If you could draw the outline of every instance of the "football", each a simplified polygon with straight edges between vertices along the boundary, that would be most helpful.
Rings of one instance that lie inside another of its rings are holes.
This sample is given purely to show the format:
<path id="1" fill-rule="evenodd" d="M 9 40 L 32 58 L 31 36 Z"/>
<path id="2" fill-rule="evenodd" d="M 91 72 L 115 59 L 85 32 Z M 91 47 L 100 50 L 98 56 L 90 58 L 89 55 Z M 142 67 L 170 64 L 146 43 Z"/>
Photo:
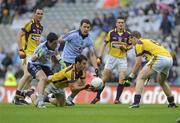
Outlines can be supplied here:
<path id="1" fill-rule="evenodd" d="M 91 82 L 91 86 L 93 86 L 96 90 L 100 90 L 103 86 L 103 82 L 101 78 L 97 77 L 96 77 L 94 78 L 93 78 Z"/>

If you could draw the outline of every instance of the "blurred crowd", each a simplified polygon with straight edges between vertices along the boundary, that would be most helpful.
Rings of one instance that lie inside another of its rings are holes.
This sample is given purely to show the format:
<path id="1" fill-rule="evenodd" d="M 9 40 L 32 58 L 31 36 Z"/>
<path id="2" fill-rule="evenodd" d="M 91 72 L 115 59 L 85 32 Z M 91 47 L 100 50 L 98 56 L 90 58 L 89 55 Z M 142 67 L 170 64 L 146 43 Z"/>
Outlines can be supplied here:
<path id="1" fill-rule="evenodd" d="M 59 0 L 0 0 L 0 25 L 1 23 L 4 24 L 11 24 L 15 16 L 18 16 L 24 14 L 24 13 L 33 11 L 34 8 L 39 7 L 43 8 L 44 7 L 51 7 Z"/>
<path id="2" fill-rule="evenodd" d="M 170 1 L 166 1 L 166 0 L 164 2 L 156 0 L 151 1 L 148 1 L 140 5 L 136 6 L 131 6 L 127 5 L 126 7 L 120 7 L 113 9 L 107 14 L 99 15 L 101 14 L 95 13 L 94 16 L 95 16 L 93 20 L 92 21 L 93 29 L 97 38 L 95 40 L 96 47 L 98 50 L 101 42 L 105 39 L 106 35 L 107 32 L 114 26 L 116 18 L 119 16 L 123 16 L 126 18 L 127 28 L 130 32 L 135 30 L 140 31 L 144 38 L 149 38 L 153 39 L 157 41 L 167 48 L 171 53 L 173 57 L 174 63 L 169 75 L 168 80 L 172 85 L 175 85 L 180 84 L 178 79 L 178 70 L 179 66 L 178 63 L 178 59 L 180 59 L 180 56 L 178 56 L 180 52 L 180 1 L 174 0 Z M 134 59 L 135 55 L 133 50 L 131 50 L 128 54 L 130 63 L 131 65 L 134 63 Z M 115 70 L 113 75 L 110 80 L 118 81 L 117 74 L 116 70 Z M 106 56 L 104 56 L 104 59 L 106 59 Z"/>
<path id="3" fill-rule="evenodd" d="M 152 1 L 147 1 L 142 4 L 133 5 L 128 3 L 126 6 L 113 8 L 109 9 L 109 11 L 105 13 L 99 13 L 95 12 L 92 21 L 92 27 L 91 34 L 93 35 L 95 47 L 97 51 L 98 56 L 98 50 L 100 45 L 105 38 L 108 31 L 114 26 L 116 18 L 119 16 L 125 16 L 127 24 L 127 29 L 130 31 L 138 30 L 144 37 L 150 38 L 156 40 L 165 46 L 171 53 L 173 57 L 174 61 L 173 67 L 170 72 L 168 80 L 171 85 L 180 85 L 178 73 L 179 64 L 177 59 L 180 59 L 180 5 L 180 1 L 176 0 L 172 0 L 167 2 L 167 0 L 163 2 L 160 0 L 156 0 Z M 29 0 L 31 1 L 25 0 L 0 0 L 1 5 L 0 8 L 0 23 L 4 24 L 8 24 L 12 23 L 12 20 L 16 13 L 21 14 L 28 11 L 32 11 L 32 8 L 39 6 L 43 7 L 46 6 L 52 7 L 58 0 Z M 0 50 L 0 78 L 5 78 L 6 74 L 9 71 L 13 72 L 16 77 L 17 78 L 21 77 L 23 73 L 21 67 L 21 62 L 18 55 L 16 47 L 12 52 L 7 52 L 1 45 Z M 133 50 L 128 51 L 128 60 L 131 67 L 134 62 L 135 54 Z M 109 81 L 113 82 L 118 81 L 116 69 L 111 77 Z M 70 25 L 73 27 L 67 26 L 62 33 L 65 33 L 74 28 L 79 28 L 75 25 Z M 71 3 L 75 3 L 75 0 L 61 0 L 62 2 Z M 86 0 L 81 1 L 88 3 L 92 1 Z M 103 69 L 103 65 L 101 65 L 100 68 Z M 103 58 L 104 59 L 106 58 L 106 54 Z M 59 49 L 61 50 L 64 48 L 62 47 Z"/>

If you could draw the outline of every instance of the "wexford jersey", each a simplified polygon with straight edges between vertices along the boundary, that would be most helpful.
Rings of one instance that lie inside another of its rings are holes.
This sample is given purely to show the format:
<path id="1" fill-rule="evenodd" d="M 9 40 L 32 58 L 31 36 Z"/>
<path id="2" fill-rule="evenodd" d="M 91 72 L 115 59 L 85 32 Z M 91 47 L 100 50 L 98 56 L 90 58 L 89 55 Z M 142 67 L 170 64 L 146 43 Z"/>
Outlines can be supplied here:
<path id="1" fill-rule="evenodd" d="M 145 39 L 141 38 L 135 46 L 136 57 L 137 56 L 143 55 L 148 59 L 146 60 L 151 60 L 149 59 L 153 56 L 157 56 L 159 55 L 164 56 L 171 57 L 171 55 L 167 49 L 166 49 L 158 43 L 156 41 L 149 39 Z"/>
<path id="2" fill-rule="evenodd" d="M 123 45 L 128 46 L 128 39 L 130 35 L 131 34 L 127 31 L 122 32 L 124 33 L 118 33 L 116 29 L 116 28 L 108 32 L 107 37 L 105 41 L 107 43 L 109 43 L 109 55 L 120 58 L 123 58 L 127 56 L 127 52 L 125 50 L 121 50 L 120 47 L 121 46 Z"/>
<path id="3" fill-rule="evenodd" d="M 68 86 L 68 83 L 72 83 L 76 82 L 79 78 L 81 79 L 85 79 L 85 73 L 82 72 L 84 71 L 77 72 L 75 68 L 75 64 L 73 64 L 56 73 L 49 77 L 48 80 L 52 82 L 55 86 L 59 88 L 63 88 Z"/>
<path id="4" fill-rule="evenodd" d="M 81 30 L 76 30 L 72 31 L 67 34 L 63 37 L 65 42 L 65 44 L 62 54 L 62 59 L 67 62 L 72 64 L 73 62 L 74 64 L 76 56 L 80 55 L 82 53 L 83 49 L 88 48 L 91 50 L 93 50 L 93 43 L 92 39 L 89 34 L 86 36 L 82 36 L 81 32 L 79 31 Z"/>
<path id="5" fill-rule="evenodd" d="M 38 46 L 37 47 L 34 52 L 34 54 L 38 55 L 38 58 L 36 59 L 37 60 L 32 62 L 32 60 L 28 61 L 33 64 L 37 64 L 43 66 L 50 67 L 51 69 L 51 64 L 52 66 L 51 61 L 52 56 L 55 56 L 57 51 L 55 51 L 48 49 L 46 45 L 47 45 L 47 42 L 46 41 L 42 43 Z"/>
<path id="6" fill-rule="evenodd" d="M 25 25 L 22 29 L 25 33 L 25 34 L 22 38 L 23 49 L 25 50 L 25 53 L 30 55 L 33 54 L 34 51 L 37 46 L 39 45 L 40 41 L 40 37 L 42 33 L 43 29 L 43 27 L 40 23 L 36 23 L 34 19 L 31 20 L 31 21 L 26 24 Z"/>

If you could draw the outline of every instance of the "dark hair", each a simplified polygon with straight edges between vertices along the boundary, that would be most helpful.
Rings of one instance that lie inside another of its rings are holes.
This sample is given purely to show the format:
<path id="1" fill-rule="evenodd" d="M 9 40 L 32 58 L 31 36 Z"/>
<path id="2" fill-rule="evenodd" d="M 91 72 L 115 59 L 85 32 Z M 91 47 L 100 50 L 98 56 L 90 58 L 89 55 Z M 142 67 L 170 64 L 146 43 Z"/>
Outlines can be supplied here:
<path id="1" fill-rule="evenodd" d="M 51 32 L 47 35 L 47 40 L 48 42 L 52 42 L 59 39 L 58 38 L 58 37 L 55 33 Z"/>
<path id="2" fill-rule="evenodd" d="M 91 23 L 89 19 L 82 19 L 80 23 L 80 27 L 81 25 L 82 27 L 83 23 L 90 24 L 91 26 Z"/>
<path id="3" fill-rule="evenodd" d="M 141 33 L 137 31 L 134 31 L 130 34 L 133 34 L 131 35 L 139 39 L 140 37 L 141 39 Z"/>
<path id="4" fill-rule="evenodd" d="M 78 55 L 75 59 L 75 63 L 80 62 L 84 61 L 83 60 L 87 61 L 87 59 L 84 55 L 80 54 L 82 55 Z"/>
<path id="5" fill-rule="evenodd" d="M 116 21 L 119 19 L 126 21 L 125 17 L 121 16 L 120 16 L 118 17 L 117 17 Z"/>
<path id="6" fill-rule="evenodd" d="M 38 10 L 43 10 L 43 8 L 41 7 L 37 7 L 33 9 L 34 14 L 36 11 L 36 10 L 40 9 Z"/>

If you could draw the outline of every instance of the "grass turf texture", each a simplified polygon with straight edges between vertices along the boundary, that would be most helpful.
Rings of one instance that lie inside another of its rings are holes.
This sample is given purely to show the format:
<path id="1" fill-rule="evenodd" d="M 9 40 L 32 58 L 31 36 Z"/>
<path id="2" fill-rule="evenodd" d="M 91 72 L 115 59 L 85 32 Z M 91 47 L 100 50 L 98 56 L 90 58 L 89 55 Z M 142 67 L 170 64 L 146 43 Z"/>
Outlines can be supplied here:
<path id="1" fill-rule="evenodd" d="M 94 105 L 86 104 L 81 104 L 71 107 L 65 107 L 61 108 L 59 107 L 55 107 L 52 105 L 47 105 L 47 108 L 43 109 L 39 109 L 32 106 L 33 105 L 25 106 L 21 106 L 10 104 L 0 104 L 0 123 L 176 123 L 176 119 L 180 116 L 180 109 L 178 108 L 167 108 L 167 105 L 143 105 L 138 109 L 130 109 L 129 110 L 128 105 L 120 104 L 122 105 L 106 104 L 98 104 Z"/>

